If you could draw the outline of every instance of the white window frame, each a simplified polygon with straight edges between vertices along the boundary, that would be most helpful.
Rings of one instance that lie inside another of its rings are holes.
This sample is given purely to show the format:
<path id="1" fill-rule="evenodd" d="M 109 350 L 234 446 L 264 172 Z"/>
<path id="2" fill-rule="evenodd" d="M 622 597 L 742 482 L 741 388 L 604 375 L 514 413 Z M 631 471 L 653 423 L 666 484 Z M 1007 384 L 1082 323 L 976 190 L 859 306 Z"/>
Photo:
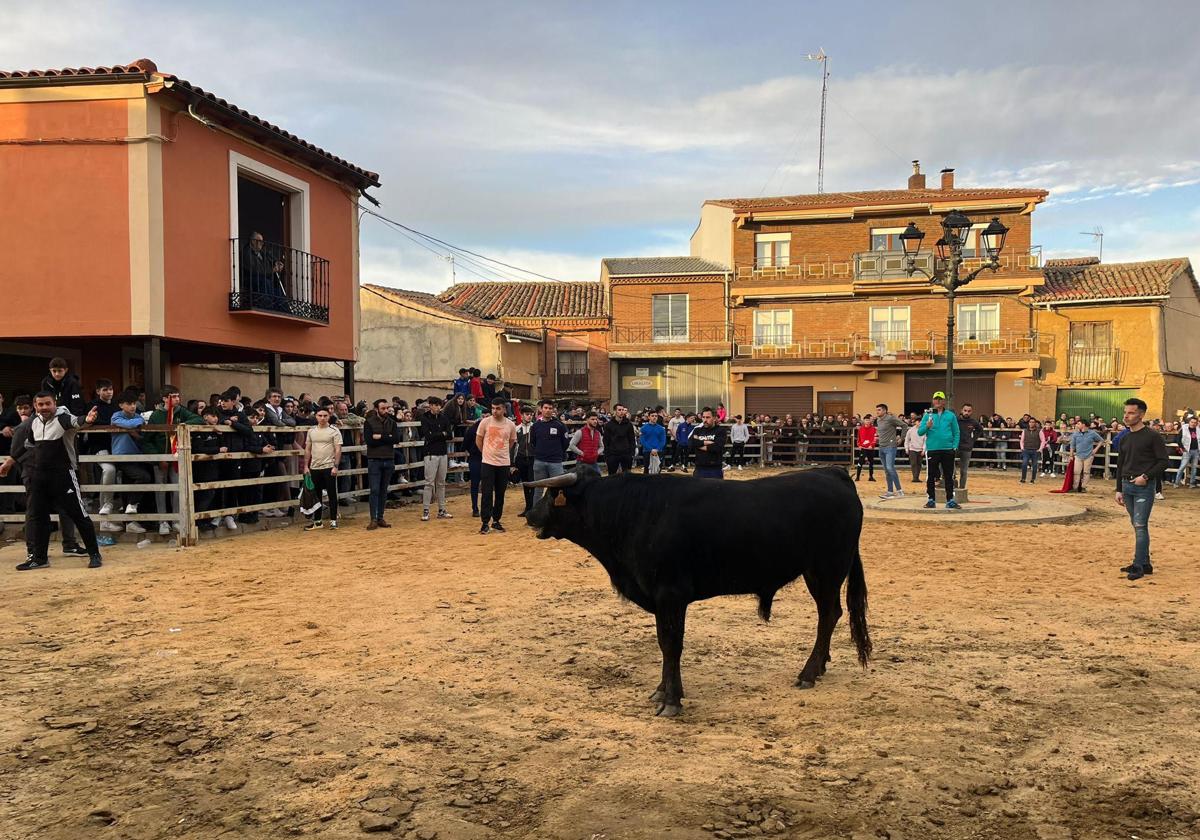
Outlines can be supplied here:
<path id="1" fill-rule="evenodd" d="M 793 313 L 792 309 L 759 309 L 754 312 L 753 329 L 753 346 L 759 347 L 766 346 L 784 346 L 792 344 Z M 760 323 L 760 320 L 769 320 L 769 324 Z M 761 316 L 771 316 L 765 319 Z M 786 325 L 780 322 L 786 320 Z"/>
<path id="2" fill-rule="evenodd" d="M 652 294 L 651 307 L 651 327 L 653 343 L 685 343 L 689 341 L 690 299 L 687 293 Z M 667 322 L 665 326 L 666 334 L 659 335 L 659 325 L 655 320 L 655 301 L 661 298 L 667 298 Z M 673 299 L 683 298 L 683 320 L 681 325 L 676 323 L 672 317 Z M 682 326 L 682 333 L 678 330 Z"/>
<path id="3" fill-rule="evenodd" d="M 958 304 L 956 314 L 956 334 L 958 344 L 969 340 L 986 341 L 1000 337 L 1000 305 L 997 301 L 990 303 L 980 303 Z M 994 328 L 982 328 L 982 315 L 986 311 L 995 313 Z M 974 330 L 965 329 L 965 315 L 968 311 L 974 315 Z"/>
<path id="4" fill-rule="evenodd" d="M 755 252 L 754 259 L 756 268 L 785 267 L 790 263 L 790 247 L 792 236 L 791 231 L 781 233 L 761 233 L 755 234 Z M 768 243 L 771 256 L 767 262 L 760 260 L 758 253 L 760 243 Z M 780 254 L 779 243 L 783 243 L 785 253 Z"/>
<path id="5" fill-rule="evenodd" d="M 911 307 L 906 305 L 883 305 L 870 307 L 869 316 L 869 332 L 871 340 L 877 343 L 880 351 L 884 351 L 888 342 L 902 341 L 904 350 L 910 349 L 911 335 Z M 878 322 L 876 316 L 877 312 L 887 312 L 886 326 L 881 332 L 876 327 Z M 903 311 L 903 320 L 895 317 L 899 311 Z M 902 322 L 904 326 L 902 330 L 898 330 L 896 325 Z M 902 331 L 903 337 L 898 336 Z"/>
<path id="6" fill-rule="evenodd" d="M 974 223 L 966 234 L 966 239 L 963 246 L 963 255 L 967 258 L 981 258 L 983 257 L 980 239 L 980 232 L 987 227 L 989 223 Z"/>
<path id="7" fill-rule="evenodd" d="M 288 247 L 307 253 L 312 253 L 311 245 L 310 214 L 311 203 L 309 183 L 262 162 L 234 151 L 229 151 L 230 239 L 239 239 L 238 190 L 238 176 L 244 174 L 292 196 L 289 205 L 291 242 Z"/>
<path id="8" fill-rule="evenodd" d="M 903 233 L 906 228 L 902 227 L 887 227 L 885 228 L 870 228 L 870 234 L 869 245 L 871 251 L 875 251 L 873 239 L 877 235 L 885 235 L 894 236 Z M 889 252 L 903 249 L 885 249 L 881 252 Z"/>

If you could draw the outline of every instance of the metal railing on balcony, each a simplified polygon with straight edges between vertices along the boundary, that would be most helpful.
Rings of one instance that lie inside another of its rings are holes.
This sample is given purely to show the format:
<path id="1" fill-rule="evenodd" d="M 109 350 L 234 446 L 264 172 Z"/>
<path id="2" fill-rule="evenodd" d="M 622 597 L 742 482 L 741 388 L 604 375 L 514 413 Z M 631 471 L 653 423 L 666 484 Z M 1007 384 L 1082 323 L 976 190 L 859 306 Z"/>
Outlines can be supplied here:
<path id="1" fill-rule="evenodd" d="M 276 243 L 248 241 L 235 238 L 230 240 L 231 266 L 231 287 L 229 297 L 230 312 L 258 312 L 291 317 L 323 324 L 329 324 L 329 262 L 323 258 Z"/>
<path id="2" fill-rule="evenodd" d="M 1124 352 L 1119 350 L 1108 348 L 1085 348 L 1071 348 L 1068 353 L 1068 380 L 1075 382 L 1114 382 L 1123 378 Z"/>
<path id="3" fill-rule="evenodd" d="M 838 257 L 828 254 L 793 254 L 788 265 L 770 265 L 763 263 L 752 263 L 735 266 L 735 281 L 745 283 L 772 282 L 795 282 L 826 283 L 907 280 L 908 276 L 902 251 L 865 251 L 846 256 Z M 1001 256 L 999 273 L 1005 274 L 1021 271 L 1038 271 L 1041 266 L 1041 248 L 1035 247 L 1025 251 L 1004 252 Z M 933 252 L 921 252 L 916 259 L 918 266 L 930 272 L 936 267 Z M 980 267 L 984 261 L 978 257 L 966 257 L 962 271 L 968 272 Z"/>
<path id="4" fill-rule="evenodd" d="M 561 394 L 588 394 L 589 382 L 589 376 L 587 371 L 579 372 L 572 372 L 556 371 L 555 392 Z"/>
<path id="5" fill-rule="evenodd" d="M 639 324 L 614 324 L 612 331 L 612 345 L 715 343 L 729 342 L 729 325 L 724 322 L 693 322 L 685 325 Z"/>
<path id="6" fill-rule="evenodd" d="M 931 364 L 945 359 L 947 342 L 945 334 L 895 330 L 839 336 L 809 336 L 777 335 L 766 341 L 739 330 L 734 340 L 734 360 L 751 361 L 787 360 L 814 363 L 830 362 L 864 364 Z M 956 358 L 960 360 L 982 358 L 1011 359 L 1053 355 L 1053 337 L 1026 331 L 991 331 L 983 337 L 959 337 L 956 343 Z"/>

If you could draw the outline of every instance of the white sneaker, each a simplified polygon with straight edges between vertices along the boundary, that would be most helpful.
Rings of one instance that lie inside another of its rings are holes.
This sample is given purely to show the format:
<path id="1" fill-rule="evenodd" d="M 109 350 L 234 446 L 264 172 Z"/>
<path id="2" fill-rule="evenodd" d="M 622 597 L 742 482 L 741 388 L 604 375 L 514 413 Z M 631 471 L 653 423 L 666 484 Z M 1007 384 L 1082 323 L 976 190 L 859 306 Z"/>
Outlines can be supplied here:
<path id="1" fill-rule="evenodd" d="M 888 500 L 894 498 L 894 494 L 890 491 L 888 491 L 878 497 L 882 500 Z"/>
<path id="2" fill-rule="evenodd" d="M 140 524 L 136 522 L 128 522 L 125 527 L 126 532 L 141 534 L 146 532 L 146 529 Z"/>
<path id="3" fill-rule="evenodd" d="M 901 498 L 905 496 L 905 494 L 903 490 L 898 490 L 893 494 L 894 498 Z"/>
<path id="4" fill-rule="evenodd" d="M 400 477 L 399 478 L 398 483 L 402 484 L 406 484 L 410 482 L 408 479 L 402 476 Z"/>
<path id="5" fill-rule="evenodd" d="M 170 523 L 166 521 L 161 521 L 159 525 L 158 532 L 161 535 L 166 536 L 170 535 L 171 531 Z"/>
<path id="6" fill-rule="evenodd" d="M 1158 500 L 1164 500 L 1165 496 L 1160 492 L 1156 492 L 1154 497 Z"/>
<path id="7" fill-rule="evenodd" d="M 276 509 L 271 509 L 264 512 L 265 516 L 273 518 L 277 518 L 284 517 L 285 513 L 281 509 L 275 508 Z"/>
<path id="8" fill-rule="evenodd" d="M 110 502 L 102 505 L 97 513 L 100 515 L 110 515 L 113 511 L 113 504 Z"/>
<path id="9" fill-rule="evenodd" d="M 112 533 L 118 533 L 123 531 L 124 529 L 119 523 L 108 521 L 104 521 L 100 523 L 99 529 L 101 532 Z"/>
<path id="10" fill-rule="evenodd" d="M 737 465 L 737 470 L 741 471 L 745 468 L 741 465 Z"/>
<path id="11" fill-rule="evenodd" d="M 138 508 L 136 504 L 128 504 L 125 509 L 125 514 L 130 515 L 138 513 Z"/>
<path id="12" fill-rule="evenodd" d="M 229 530 L 237 530 L 238 526 L 233 516 L 231 515 L 226 515 L 223 520 L 225 527 Z"/>
<path id="13" fill-rule="evenodd" d="M 219 526 L 222 520 L 220 516 L 215 516 L 210 518 L 209 522 L 215 526 Z"/>

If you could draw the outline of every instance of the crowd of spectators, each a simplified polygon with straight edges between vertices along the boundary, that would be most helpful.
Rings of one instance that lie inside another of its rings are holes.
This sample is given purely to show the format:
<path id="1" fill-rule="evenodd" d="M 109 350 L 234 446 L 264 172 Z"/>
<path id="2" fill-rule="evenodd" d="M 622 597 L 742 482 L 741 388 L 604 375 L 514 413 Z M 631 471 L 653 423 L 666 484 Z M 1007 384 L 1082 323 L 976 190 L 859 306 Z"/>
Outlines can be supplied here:
<path id="1" fill-rule="evenodd" d="M 420 495 L 426 522 L 435 501 L 438 518 L 451 518 L 445 503 L 446 481 L 469 482 L 473 513 L 478 514 L 483 458 L 476 441 L 480 421 L 498 406 L 517 426 L 511 480 L 526 481 L 559 475 L 569 461 L 610 474 L 627 471 L 688 473 L 696 467 L 692 437 L 706 422 L 726 428 L 720 464 L 705 463 L 704 470 L 743 470 L 750 462 L 781 466 L 852 462 L 855 480 L 874 481 L 877 461 L 887 474 L 887 496 L 901 489 L 895 477 L 895 452 L 906 454 L 914 483 L 922 476 L 924 440 L 916 432 L 920 414 L 892 415 L 881 405 L 872 414 L 729 416 L 723 404 L 697 412 L 654 405 L 631 413 L 625 405 L 533 403 L 514 398 L 502 380 L 474 368 L 461 368 L 450 390 L 408 403 L 398 396 L 354 403 L 345 395 L 288 394 L 270 387 L 261 398 L 244 395 L 236 385 L 202 398 L 184 398 L 170 385 L 150 399 L 142 389 L 115 392 L 112 382 L 101 378 L 86 389 L 62 359 L 55 358 L 37 393 L 53 395 L 57 405 L 79 418 L 96 409 L 95 425 L 112 429 L 79 436 L 79 455 L 166 455 L 176 443 L 172 435 L 142 428 L 178 424 L 231 427 L 231 432 L 197 428 L 190 437 L 195 456 L 243 453 L 256 457 L 196 459 L 192 468 L 195 483 L 222 483 L 264 476 L 278 480 L 196 491 L 196 512 L 239 510 L 199 519 L 201 530 L 236 530 L 263 517 L 295 516 L 298 483 L 282 477 L 304 473 L 318 498 L 328 497 L 329 527 L 337 527 L 338 496 L 344 501 L 365 485 L 370 502 L 369 528 L 386 527 L 385 502 Z M 1103 469 L 1096 453 L 1117 451 L 1125 431 L 1118 418 L 1061 415 L 1056 418 L 975 416 L 972 405 L 960 407 L 957 486 L 966 487 L 970 468 L 1020 472 L 1021 483 L 1063 474 L 1073 461 L 1076 490 L 1085 490 L 1092 474 Z M 139 514 L 172 514 L 178 501 L 165 486 L 178 484 L 176 462 L 147 460 L 82 463 L 82 483 L 104 485 L 104 491 L 86 498 L 87 507 L 101 514 L 125 513 L 126 522 L 102 521 L 102 536 L 119 531 L 144 534 L 148 524 L 167 536 L 177 525 L 156 515 L 139 522 Z M 1181 457 L 1173 485 L 1197 487 L 1200 452 L 1196 413 L 1185 408 L 1180 421 L 1156 419 L 1147 424 L 1166 438 L 1168 451 Z M 32 416 L 32 396 L 17 396 L 12 407 L 0 402 L 0 462 L 10 454 L 15 429 Z M 20 493 L 0 493 L 0 514 L 22 512 L 24 501 Z M 70 522 L 63 522 L 64 548 L 78 545 Z M 20 459 L 3 482 L 22 483 Z M 323 527 L 320 504 L 308 526 Z M 366 468 L 361 484 L 347 471 Z M 533 491 L 525 489 L 525 509 L 533 503 Z M 365 443 L 366 453 L 345 451 Z"/>

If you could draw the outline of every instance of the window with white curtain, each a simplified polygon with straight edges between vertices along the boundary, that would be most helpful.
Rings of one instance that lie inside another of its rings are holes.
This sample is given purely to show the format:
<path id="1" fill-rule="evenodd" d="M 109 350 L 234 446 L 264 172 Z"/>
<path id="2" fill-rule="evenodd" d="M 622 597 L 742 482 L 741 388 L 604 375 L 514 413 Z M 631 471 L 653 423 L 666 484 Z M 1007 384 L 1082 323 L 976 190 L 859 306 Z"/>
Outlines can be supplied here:
<path id="1" fill-rule="evenodd" d="M 870 338 L 882 348 L 890 348 L 907 349 L 910 337 L 910 306 L 873 306 L 870 310 Z"/>
<path id="2" fill-rule="evenodd" d="M 792 343 L 792 311 L 788 309 L 778 309 L 774 310 L 759 310 L 754 313 L 754 346 L 775 345 L 788 345 Z"/>
<path id="3" fill-rule="evenodd" d="M 755 235 L 755 268 L 784 267 L 788 265 L 790 260 L 790 249 L 791 233 L 767 233 Z"/>
<path id="4" fill-rule="evenodd" d="M 968 340 L 988 341 L 1000 337 L 1000 322 L 999 303 L 977 303 L 975 304 L 959 304 L 957 308 L 957 322 L 956 333 L 959 341 Z"/>
<path id="5" fill-rule="evenodd" d="M 657 343 L 682 343 L 688 341 L 688 294 L 652 295 L 652 319 L 653 341 Z"/>

